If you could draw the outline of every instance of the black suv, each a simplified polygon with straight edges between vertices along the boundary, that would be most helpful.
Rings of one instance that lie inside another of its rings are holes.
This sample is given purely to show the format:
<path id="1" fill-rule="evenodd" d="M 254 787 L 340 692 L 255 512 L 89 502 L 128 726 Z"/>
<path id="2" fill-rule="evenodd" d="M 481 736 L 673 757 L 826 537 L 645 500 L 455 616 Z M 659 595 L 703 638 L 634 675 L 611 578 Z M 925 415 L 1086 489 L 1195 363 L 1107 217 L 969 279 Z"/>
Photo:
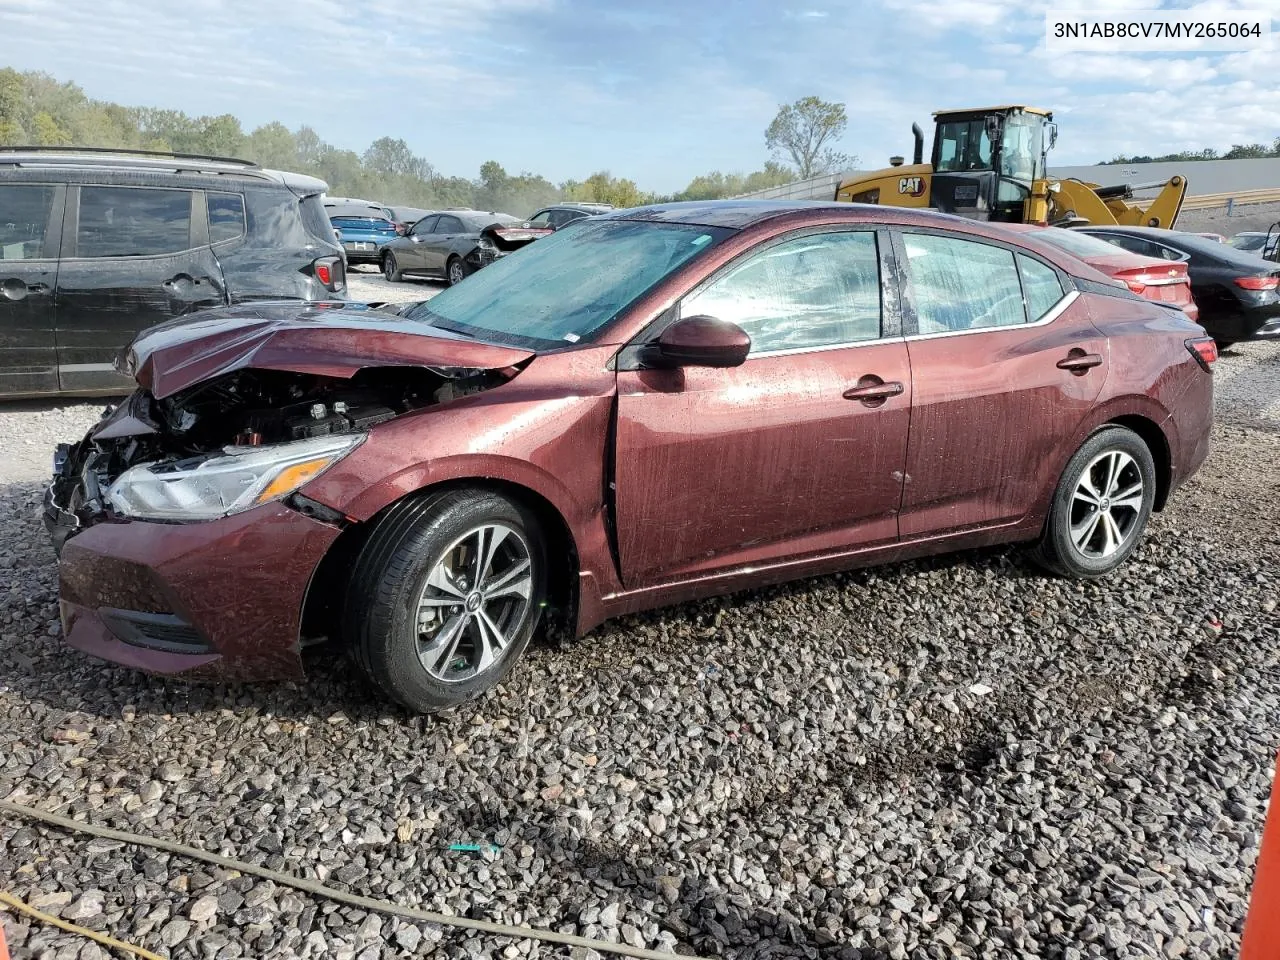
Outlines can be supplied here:
<path id="1" fill-rule="evenodd" d="M 345 298 L 347 265 L 320 199 L 327 185 L 316 178 L 268 170 L 243 160 L 128 151 L 18 147 L 0 149 L 0 396 L 27 396 L 51 393 L 107 393 L 130 390 L 133 382 L 113 370 L 118 352 L 143 328 L 206 307 L 263 299 L 333 300 Z"/>

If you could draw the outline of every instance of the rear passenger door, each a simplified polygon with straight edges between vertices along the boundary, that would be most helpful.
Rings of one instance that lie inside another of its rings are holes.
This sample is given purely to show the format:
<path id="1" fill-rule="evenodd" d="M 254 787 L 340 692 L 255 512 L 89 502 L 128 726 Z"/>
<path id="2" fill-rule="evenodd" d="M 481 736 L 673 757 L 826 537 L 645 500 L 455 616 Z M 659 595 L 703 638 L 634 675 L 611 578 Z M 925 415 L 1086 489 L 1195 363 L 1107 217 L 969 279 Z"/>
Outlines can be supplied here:
<path id="1" fill-rule="evenodd" d="M 1048 263 L 1016 249 L 969 236 L 906 229 L 894 235 L 905 278 L 904 319 L 911 367 L 913 403 L 900 531 L 905 540 L 1017 522 L 1033 510 L 1046 486 L 1055 483 L 1063 446 L 1089 412 L 1107 375 L 1106 344 L 1069 281 Z"/>
<path id="2" fill-rule="evenodd" d="M 52 184 L 0 183 L 0 396 L 52 392 L 58 389 L 56 345 L 54 327 L 54 300 L 65 186 Z"/>
<path id="3" fill-rule="evenodd" d="M 448 258 L 453 249 L 452 244 L 463 231 L 465 227 L 459 217 L 441 214 L 426 245 L 426 270 L 443 276 Z"/>
<path id="4" fill-rule="evenodd" d="M 63 256 L 58 275 L 55 300 L 59 379 L 61 390 L 127 389 L 131 381 L 113 371 L 114 358 L 142 329 L 192 311 L 225 303 L 225 291 L 218 263 L 209 245 L 209 225 L 202 190 L 104 185 L 69 187 L 64 228 Z"/>

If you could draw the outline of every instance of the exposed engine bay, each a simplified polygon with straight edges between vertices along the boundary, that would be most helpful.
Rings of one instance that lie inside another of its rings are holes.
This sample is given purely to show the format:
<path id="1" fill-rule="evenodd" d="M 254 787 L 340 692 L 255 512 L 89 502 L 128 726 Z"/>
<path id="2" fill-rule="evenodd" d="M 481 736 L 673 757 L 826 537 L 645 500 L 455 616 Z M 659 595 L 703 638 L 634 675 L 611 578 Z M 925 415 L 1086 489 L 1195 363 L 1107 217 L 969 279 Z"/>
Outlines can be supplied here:
<path id="1" fill-rule="evenodd" d="M 116 406 L 106 408 L 99 423 L 77 444 L 60 444 L 55 455 L 55 473 L 45 506 L 75 528 L 104 518 L 110 512 L 105 492 L 122 473 L 139 464 L 157 464 L 164 469 L 183 470 L 215 453 L 231 453 L 316 438 L 364 433 L 379 424 L 415 410 L 442 404 L 487 390 L 507 381 L 517 371 L 450 367 L 397 366 L 365 368 L 349 379 L 277 370 L 243 369 L 203 382 L 161 400 L 142 388 Z"/>

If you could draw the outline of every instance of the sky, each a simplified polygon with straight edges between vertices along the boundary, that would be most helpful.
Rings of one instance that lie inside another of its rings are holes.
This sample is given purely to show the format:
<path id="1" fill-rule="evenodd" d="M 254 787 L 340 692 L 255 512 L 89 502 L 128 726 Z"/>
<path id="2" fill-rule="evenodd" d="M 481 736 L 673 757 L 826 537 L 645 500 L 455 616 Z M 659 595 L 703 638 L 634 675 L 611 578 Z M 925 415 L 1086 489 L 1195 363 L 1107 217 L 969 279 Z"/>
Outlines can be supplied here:
<path id="1" fill-rule="evenodd" d="M 933 109 L 1024 102 L 1053 109 L 1060 131 L 1050 166 L 1098 162 L 1120 153 L 1149 154 L 1274 140 L 1280 132 L 1280 50 L 1219 54 L 1049 54 L 1045 47 L 1044 0 L 542 0 L 70 0 L 0 0 L 0 36 L 12 38 L 0 53 L 0 66 L 41 70 L 81 85 L 89 96 L 132 105 L 177 108 L 194 115 L 233 113 L 247 129 L 274 120 L 313 127 L 329 143 L 360 152 L 379 136 L 400 137 L 444 174 L 475 177 L 482 162 L 494 158 L 511 172 L 532 171 L 557 182 L 605 169 L 656 192 L 676 191 L 701 172 L 758 170 L 768 157 L 763 132 L 780 105 L 810 94 L 846 104 L 850 123 L 837 148 L 857 157 L 860 169 L 882 168 L 892 154 L 910 155 L 912 120 L 928 129 Z M 1063 0 L 1054 9 L 1182 8 L 1192 3 L 1151 0 Z M 1251 8 L 1269 8 L 1280 19 L 1280 0 L 1252 0 Z"/>

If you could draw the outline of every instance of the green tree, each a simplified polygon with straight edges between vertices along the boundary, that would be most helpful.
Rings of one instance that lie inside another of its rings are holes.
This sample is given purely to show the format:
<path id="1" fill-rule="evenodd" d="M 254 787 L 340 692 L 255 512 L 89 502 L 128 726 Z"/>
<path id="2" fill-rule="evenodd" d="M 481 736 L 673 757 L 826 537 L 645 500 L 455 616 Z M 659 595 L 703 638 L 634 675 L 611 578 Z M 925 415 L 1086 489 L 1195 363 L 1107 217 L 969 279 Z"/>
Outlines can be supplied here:
<path id="1" fill-rule="evenodd" d="M 278 169 L 294 169 L 299 165 L 298 150 L 294 134 L 281 122 L 272 122 L 256 128 L 249 134 L 243 149 L 245 159 L 250 159 L 266 167 Z"/>
<path id="2" fill-rule="evenodd" d="M 847 116 L 844 104 L 824 101 L 815 96 L 809 96 L 780 107 L 777 114 L 765 131 L 766 146 L 777 157 L 789 157 L 795 165 L 799 177 L 803 179 L 853 165 L 857 159 L 834 150 L 829 144 L 838 139 L 847 127 Z"/>
<path id="3" fill-rule="evenodd" d="M 246 141 L 246 137 L 237 118 L 228 114 L 214 117 L 200 117 L 196 122 L 197 131 L 194 139 L 198 146 L 196 152 L 217 156 L 238 157 Z"/>
<path id="4" fill-rule="evenodd" d="M 1245 145 L 1233 145 L 1229 151 L 1223 155 L 1223 159 L 1259 159 L 1273 156 L 1273 152 L 1264 142 Z"/>
<path id="5" fill-rule="evenodd" d="M 71 143 L 71 139 L 67 132 L 60 127 L 55 119 L 48 113 L 43 111 L 36 114 L 32 122 L 32 127 L 36 144 L 42 146 L 64 146 Z"/>

